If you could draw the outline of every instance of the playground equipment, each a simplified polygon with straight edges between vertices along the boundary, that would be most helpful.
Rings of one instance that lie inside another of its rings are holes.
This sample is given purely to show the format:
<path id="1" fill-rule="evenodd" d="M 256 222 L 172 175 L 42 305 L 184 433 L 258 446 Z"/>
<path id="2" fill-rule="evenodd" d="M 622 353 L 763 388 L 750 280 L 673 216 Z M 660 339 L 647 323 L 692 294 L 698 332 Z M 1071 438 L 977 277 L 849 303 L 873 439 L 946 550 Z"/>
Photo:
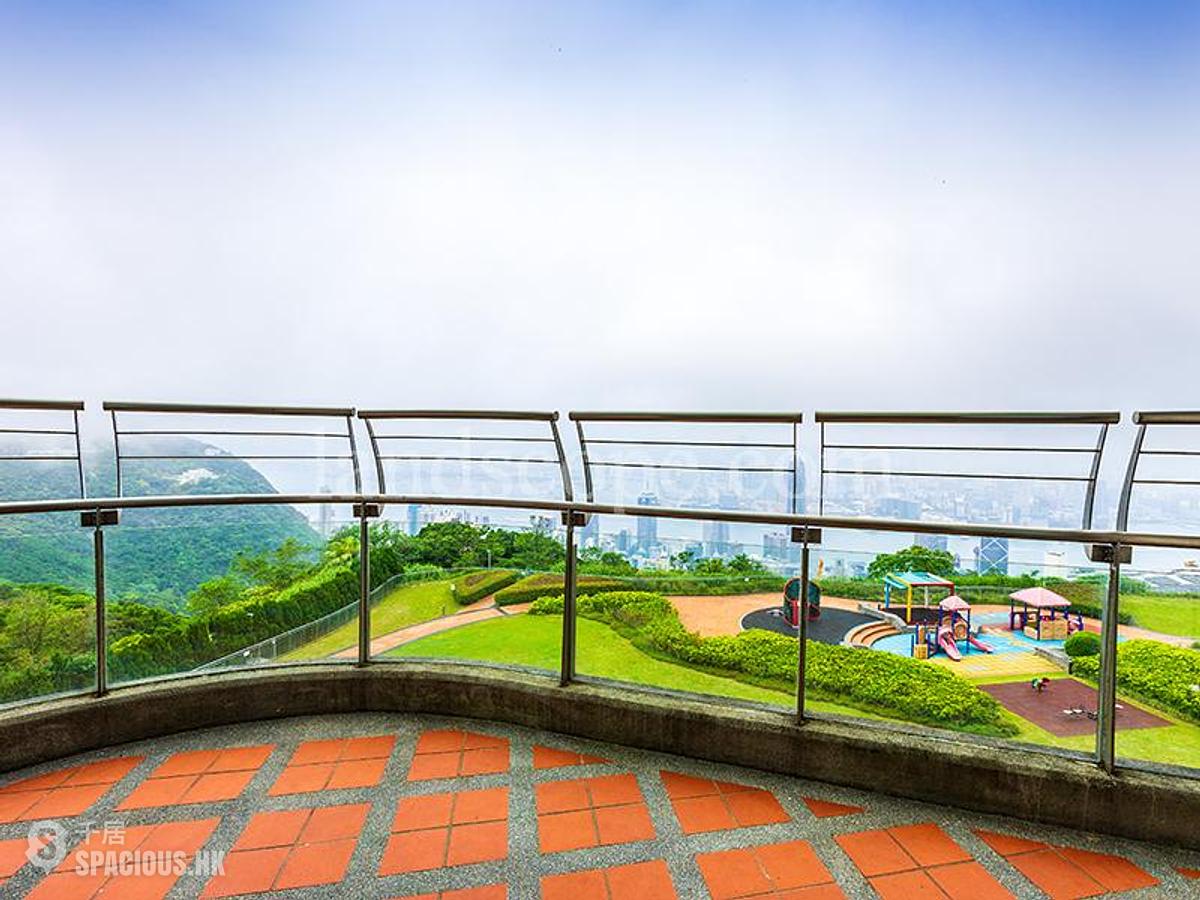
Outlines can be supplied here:
<path id="1" fill-rule="evenodd" d="M 891 608 L 892 591 L 903 591 L 905 606 L 905 622 L 912 622 L 913 592 L 914 588 L 923 588 L 923 606 L 930 606 L 930 589 L 945 589 L 953 596 L 955 588 L 954 583 L 928 572 L 888 573 L 884 579 L 884 609 Z"/>
<path id="2" fill-rule="evenodd" d="M 782 613 L 785 620 L 794 628 L 798 628 L 800 624 L 800 596 L 802 584 L 800 578 L 792 578 L 786 582 L 783 593 Z M 812 621 L 820 618 L 821 591 L 818 585 L 811 580 L 808 585 L 806 608 L 808 621 Z"/>
<path id="3" fill-rule="evenodd" d="M 970 621 L 971 609 L 968 603 L 956 595 L 951 595 L 938 603 L 938 615 L 936 624 L 919 624 L 913 631 L 913 658 L 929 658 L 941 652 L 956 662 L 963 658 L 958 646 L 960 642 L 966 643 L 968 652 L 973 647 L 986 653 L 992 653 L 994 648 L 978 640 L 972 631 Z"/>
<path id="4" fill-rule="evenodd" d="M 1064 640 L 1073 633 L 1084 630 L 1082 615 L 1076 613 L 1073 618 L 1069 611 L 1070 601 L 1054 592 L 1042 587 L 1024 588 L 1010 594 L 1009 629 L 1015 631 L 1022 631 L 1028 637 L 1038 641 L 1047 640 Z"/>

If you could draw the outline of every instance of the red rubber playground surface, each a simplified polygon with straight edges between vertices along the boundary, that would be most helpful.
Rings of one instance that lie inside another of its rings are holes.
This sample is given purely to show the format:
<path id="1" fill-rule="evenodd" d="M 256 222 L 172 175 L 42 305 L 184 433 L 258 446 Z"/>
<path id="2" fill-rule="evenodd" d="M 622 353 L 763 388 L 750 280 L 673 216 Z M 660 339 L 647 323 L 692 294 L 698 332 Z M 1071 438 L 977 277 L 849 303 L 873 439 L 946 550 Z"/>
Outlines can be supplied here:
<path id="1" fill-rule="evenodd" d="M 1032 689 L 1030 680 L 992 684 L 980 684 L 980 689 L 992 695 L 1008 710 L 1059 737 L 1079 736 L 1095 733 L 1095 719 L 1088 716 L 1097 710 L 1097 690 L 1070 678 L 1052 679 L 1042 692 Z M 1170 722 L 1126 702 L 1122 702 L 1116 716 L 1116 728 L 1120 730 L 1169 726 Z"/>

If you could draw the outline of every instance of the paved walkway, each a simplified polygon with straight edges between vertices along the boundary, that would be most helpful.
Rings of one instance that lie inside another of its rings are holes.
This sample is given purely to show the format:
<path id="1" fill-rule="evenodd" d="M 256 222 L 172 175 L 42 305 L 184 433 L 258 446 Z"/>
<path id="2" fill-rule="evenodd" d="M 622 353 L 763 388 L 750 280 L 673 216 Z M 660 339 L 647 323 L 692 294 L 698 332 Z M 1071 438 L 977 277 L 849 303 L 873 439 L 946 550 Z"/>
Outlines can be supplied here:
<path id="1" fill-rule="evenodd" d="M 519 614 L 525 612 L 531 604 L 515 604 L 502 608 L 495 606 L 493 599 L 489 597 L 463 608 L 456 613 L 409 626 L 372 639 L 370 647 L 370 655 L 374 657 L 394 648 L 426 636 L 503 615 Z M 357 650 L 354 646 L 333 654 L 333 658 L 346 659 L 357 659 Z"/>
<path id="2" fill-rule="evenodd" d="M 476 721 L 380 714 L 277 720 L 178 735 L 72 758 L 0 777 L 0 896 L 56 900 L 91 898 L 281 897 L 302 900 L 330 897 L 438 900 L 629 900 L 783 898 L 1071 898 L 1114 894 L 1131 897 L 1200 897 L 1200 854 L 986 816 L 735 768 Z"/>

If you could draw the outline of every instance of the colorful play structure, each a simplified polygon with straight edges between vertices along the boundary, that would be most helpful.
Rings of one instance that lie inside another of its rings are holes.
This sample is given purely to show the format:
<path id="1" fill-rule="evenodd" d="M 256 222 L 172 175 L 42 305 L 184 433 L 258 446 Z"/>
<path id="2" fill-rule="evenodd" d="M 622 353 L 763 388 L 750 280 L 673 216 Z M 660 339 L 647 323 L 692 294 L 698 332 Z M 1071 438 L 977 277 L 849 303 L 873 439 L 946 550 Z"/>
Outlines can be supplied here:
<path id="1" fill-rule="evenodd" d="M 782 613 L 785 620 L 794 628 L 798 628 L 800 623 L 801 607 L 800 599 L 802 583 L 800 578 L 792 578 L 786 582 L 783 593 Z M 821 591 L 817 584 L 811 581 L 808 585 L 806 608 L 808 620 L 812 621 L 820 617 Z"/>
<path id="2" fill-rule="evenodd" d="M 1072 617 L 1069 611 L 1070 601 L 1058 594 L 1043 587 L 1030 587 L 1009 594 L 1009 626 L 1011 631 L 1021 631 L 1028 637 L 1035 640 L 1065 640 L 1069 635 L 1084 629 L 1082 616 L 1077 613 Z"/>
<path id="3" fill-rule="evenodd" d="M 936 623 L 918 624 L 912 631 L 913 643 L 912 654 L 914 658 L 927 659 L 942 651 L 951 660 L 958 661 L 962 659 L 962 653 L 959 649 L 959 643 L 965 644 L 967 653 L 972 647 L 986 653 L 993 653 L 993 648 L 979 640 L 971 630 L 971 607 L 965 600 L 953 594 L 938 602 Z"/>
<path id="4" fill-rule="evenodd" d="M 930 606 L 930 589 L 946 590 L 953 596 L 955 588 L 955 583 L 928 572 L 888 573 L 884 579 L 884 609 L 891 608 L 892 591 L 903 592 L 905 612 L 904 618 L 906 622 L 912 622 L 913 593 L 915 588 L 923 589 L 922 606 Z"/>

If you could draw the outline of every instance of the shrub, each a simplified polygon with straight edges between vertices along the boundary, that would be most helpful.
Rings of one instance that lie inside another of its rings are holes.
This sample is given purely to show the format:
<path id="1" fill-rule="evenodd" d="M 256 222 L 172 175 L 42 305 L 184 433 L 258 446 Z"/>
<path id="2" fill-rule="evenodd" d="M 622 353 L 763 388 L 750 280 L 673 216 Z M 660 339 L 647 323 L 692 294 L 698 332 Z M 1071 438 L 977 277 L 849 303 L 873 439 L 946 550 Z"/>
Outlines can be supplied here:
<path id="1" fill-rule="evenodd" d="M 1147 639 L 1139 639 L 1120 643 L 1117 650 L 1117 681 L 1120 688 L 1129 693 L 1193 721 L 1200 722 L 1200 652 Z M 1072 672 L 1094 682 L 1099 679 L 1099 656 L 1088 656 L 1075 659 Z"/>
<path id="2" fill-rule="evenodd" d="M 561 594 L 566 586 L 563 574 L 544 573 L 525 577 L 515 583 L 496 592 L 495 601 L 498 606 L 504 606 L 534 601 L 543 596 Z M 621 581 L 599 576 L 577 576 L 578 594 L 628 590 L 628 585 Z"/>
<path id="3" fill-rule="evenodd" d="M 521 576 L 517 571 L 489 569 L 463 575 L 450 582 L 450 592 L 459 605 L 468 605 L 516 582 Z"/>
<path id="4" fill-rule="evenodd" d="M 1067 655 L 1074 658 L 1096 656 L 1100 653 L 1100 637 L 1092 632 L 1080 631 L 1067 638 L 1063 648 Z"/>
<path id="5" fill-rule="evenodd" d="M 964 679 L 943 667 L 878 651 L 808 642 L 805 685 L 827 697 L 917 722 L 987 730 L 992 733 L 1011 733 L 1014 729 L 1004 721 L 999 702 Z M 732 672 L 790 687 L 795 680 L 798 648 L 796 638 L 755 628 L 732 636 L 704 637 L 685 629 L 673 605 L 659 594 L 640 592 L 613 592 L 578 597 L 579 615 L 600 620 L 653 651 L 689 665 Z M 537 599 L 529 611 L 532 615 L 562 614 L 563 597 L 549 596 Z"/>

